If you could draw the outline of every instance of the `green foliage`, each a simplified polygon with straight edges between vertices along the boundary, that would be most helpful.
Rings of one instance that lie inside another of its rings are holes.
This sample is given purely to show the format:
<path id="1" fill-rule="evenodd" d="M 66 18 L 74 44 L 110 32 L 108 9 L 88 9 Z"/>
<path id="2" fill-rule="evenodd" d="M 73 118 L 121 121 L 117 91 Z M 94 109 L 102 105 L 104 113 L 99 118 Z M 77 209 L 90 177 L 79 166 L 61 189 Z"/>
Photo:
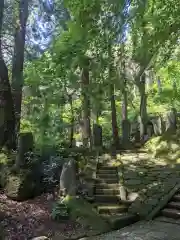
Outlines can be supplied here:
<path id="1" fill-rule="evenodd" d="M 0 165 L 5 164 L 7 164 L 9 160 L 8 156 L 4 153 L 0 153 Z"/>
<path id="2" fill-rule="evenodd" d="M 51 215 L 53 220 L 55 220 L 59 222 L 69 219 L 69 212 L 65 204 L 63 204 L 60 200 L 54 204 Z"/>
<path id="3" fill-rule="evenodd" d="M 91 122 L 98 122 L 102 125 L 103 131 L 103 143 L 109 145 L 112 140 L 111 111 L 109 86 L 112 82 L 115 86 L 115 94 L 118 126 L 121 134 L 121 120 L 122 96 L 124 85 L 124 77 L 126 77 L 127 83 L 126 89 L 128 97 L 128 117 L 131 121 L 139 113 L 140 97 L 137 87 L 142 73 L 149 70 L 153 73 L 151 85 L 146 84 L 148 88 L 147 92 L 148 98 L 147 106 L 150 113 L 164 112 L 171 106 L 180 109 L 180 81 L 178 81 L 180 75 L 179 54 L 177 48 L 177 39 L 180 25 L 179 14 L 180 9 L 177 0 L 172 0 L 168 3 L 161 0 L 144 2 L 133 0 L 130 5 L 129 13 L 125 7 L 125 1 L 119 1 L 115 0 L 111 2 L 100 0 L 87 1 L 77 0 L 66 0 L 65 5 L 72 18 L 66 24 L 66 30 L 58 34 L 51 46 L 40 58 L 26 64 L 24 71 L 25 81 L 23 100 L 21 127 L 21 131 L 32 131 L 34 135 L 37 146 L 41 148 L 43 145 L 56 146 L 67 146 L 70 142 L 72 124 L 74 131 L 73 136 L 77 141 L 81 141 L 82 137 L 80 122 L 82 115 L 82 96 L 81 73 L 83 67 L 87 67 L 87 62 L 89 62 L 88 70 L 89 70 L 90 83 L 85 91 L 90 100 L 91 114 Z M 124 32 L 125 24 L 130 24 L 127 33 Z M 157 83 L 158 77 L 161 81 L 161 92 Z M 121 41 L 124 35 L 128 35 L 126 41 Z M 111 66 L 111 75 L 109 78 L 109 66 Z M 125 63 L 125 68 L 123 68 L 123 60 Z M 176 81 L 176 86 L 172 83 Z M 127 14 L 124 13 L 126 9 Z"/>

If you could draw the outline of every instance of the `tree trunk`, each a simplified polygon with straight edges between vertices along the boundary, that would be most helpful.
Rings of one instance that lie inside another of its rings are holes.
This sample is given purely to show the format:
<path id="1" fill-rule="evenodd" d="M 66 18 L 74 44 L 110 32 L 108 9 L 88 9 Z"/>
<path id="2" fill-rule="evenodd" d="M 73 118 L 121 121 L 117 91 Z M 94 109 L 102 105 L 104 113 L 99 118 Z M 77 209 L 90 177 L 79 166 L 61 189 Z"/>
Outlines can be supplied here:
<path id="1" fill-rule="evenodd" d="M 147 120 L 148 116 L 147 118 L 147 98 L 145 86 L 146 82 L 145 81 L 145 74 L 143 74 L 143 75 L 138 87 L 139 87 L 140 99 L 140 124 L 139 122 L 140 126 L 140 138 L 142 142 L 144 139 L 145 133 L 146 135 Z"/>
<path id="2" fill-rule="evenodd" d="M 2 29 L 3 17 L 4 5 L 4 1 L 0 1 L 0 146 L 6 146 L 9 150 L 15 148 L 15 141 L 14 143 L 15 135 L 15 122 L 14 109 L 12 96 L 11 89 L 8 76 L 8 70 L 3 58 L 2 51 L 2 43 L 1 45 L 2 37 Z"/>
<path id="3" fill-rule="evenodd" d="M 124 75 L 123 97 L 122 106 L 122 147 L 126 149 L 129 147 L 130 141 L 130 132 L 131 128 L 130 123 L 128 119 L 128 109 L 127 111 L 128 103 L 127 95 L 126 84 L 126 80 Z"/>
<path id="4" fill-rule="evenodd" d="M 90 147 L 92 146 L 91 133 L 90 116 L 91 111 L 90 110 L 90 105 L 89 88 L 89 63 L 85 66 L 83 67 L 81 76 L 82 92 L 82 120 L 83 118 L 82 125 L 82 133 L 83 143 L 84 147 Z"/>
<path id="5" fill-rule="evenodd" d="M 73 104 L 72 95 L 70 95 L 68 96 L 70 105 L 71 113 L 71 120 L 70 135 L 70 147 L 73 147 L 74 145 L 74 117 Z"/>
<path id="6" fill-rule="evenodd" d="M 118 128 L 117 119 L 116 108 L 116 104 L 114 92 L 114 84 L 112 78 L 113 69 L 112 66 L 112 51 L 111 44 L 109 41 L 108 46 L 108 47 L 109 67 L 109 73 L 108 71 L 109 77 L 109 89 L 111 108 L 111 121 L 112 127 L 113 147 L 113 154 L 115 153 L 114 150 L 118 149 L 119 147 L 119 137 Z"/>
<path id="7" fill-rule="evenodd" d="M 19 15 L 19 19 L 17 19 L 17 23 L 15 33 L 14 40 L 15 38 L 14 53 L 13 59 L 12 74 L 12 87 L 14 102 L 15 107 L 16 125 L 16 131 L 18 135 L 20 127 L 21 109 L 22 94 L 23 82 L 23 74 L 24 56 L 25 38 L 26 30 L 26 26 L 28 15 L 28 0 L 20 0 L 18 9 Z"/>
<path id="8" fill-rule="evenodd" d="M 128 112 L 127 108 L 128 104 L 127 91 L 126 86 L 127 88 L 126 72 L 125 62 L 124 49 L 124 45 L 123 43 L 121 48 L 122 52 L 122 57 L 121 61 L 122 75 L 121 73 L 123 82 L 122 92 L 123 96 L 122 107 L 122 120 L 126 121 L 128 118 Z"/>
<path id="9" fill-rule="evenodd" d="M 113 141 L 113 145 L 117 150 L 119 146 L 119 138 L 118 127 L 117 123 L 116 108 L 115 100 L 114 91 L 114 85 L 112 82 L 110 85 L 110 95 L 111 107 L 111 111 L 112 127 L 112 131 Z"/>

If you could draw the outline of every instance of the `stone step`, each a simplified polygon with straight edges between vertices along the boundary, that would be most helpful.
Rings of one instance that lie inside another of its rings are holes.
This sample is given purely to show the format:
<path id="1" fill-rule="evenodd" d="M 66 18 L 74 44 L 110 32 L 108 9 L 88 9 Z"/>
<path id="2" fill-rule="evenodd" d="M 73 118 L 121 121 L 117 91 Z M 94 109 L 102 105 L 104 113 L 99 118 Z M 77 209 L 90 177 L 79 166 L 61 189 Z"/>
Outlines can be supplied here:
<path id="1" fill-rule="evenodd" d="M 178 194 L 174 195 L 175 196 L 171 199 L 174 201 L 180 201 L 180 194 Z"/>
<path id="2" fill-rule="evenodd" d="M 95 202 L 102 203 L 119 203 L 120 201 L 119 195 L 94 195 L 94 198 Z"/>
<path id="3" fill-rule="evenodd" d="M 102 194 L 107 195 L 118 195 L 119 193 L 119 189 L 112 189 L 108 188 L 110 189 L 106 188 L 108 189 L 102 188 L 95 188 L 95 194 L 100 195 L 104 195 Z"/>
<path id="4" fill-rule="evenodd" d="M 110 178 L 104 179 L 96 178 L 96 183 L 110 184 L 118 184 L 118 179 L 116 178 Z"/>
<path id="5" fill-rule="evenodd" d="M 116 174 L 99 174 L 99 172 L 96 176 L 97 178 L 104 179 L 117 179 L 118 181 L 118 175 Z"/>
<path id="6" fill-rule="evenodd" d="M 175 219 L 179 219 L 180 217 L 180 211 L 176 209 L 166 208 L 161 211 L 161 215 L 167 217 Z"/>
<path id="7" fill-rule="evenodd" d="M 179 209 L 180 211 L 180 202 L 175 202 L 171 201 L 173 202 L 169 202 L 167 206 L 168 208 Z"/>
<path id="8" fill-rule="evenodd" d="M 114 215 L 115 214 L 127 212 L 128 208 L 126 205 L 122 205 L 121 203 L 121 205 L 117 204 L 113 205 L 111 204 L 107 204 L 109 205 L 99 205 L 98 204 L 97 209 L 100 215 L 101 214 L 110 214 Z"/>
<path id="9" fill-rule="evenodd" d="M 99 181 L 99 183 L 98 181 L 95 185 L 95 189 L 113 189 L 117 190 L 118 189 L 119 191 L 119 183 L 114 183 L 116 184 L 112 183 L 108 184 L 109 183 L 104 183 Z"/>
<path id="10" fill-rule="evenodd" d="M 134 223 L 138 221 L 139 219 L 140 218 L 136 215 L 128 213 L 120 213 L 122 214 L 118 214 L 114 216 L 104 216 L 111 223 L 112 227 L 113 230 L 117 230 L 121 228 L 125 227 Z"/>
<path id="11" fill-rule="evenodd" d="M 116 169 L 110 170 L 106 170 L 105 168 L 105 170 L 100 168 L 100 169 L 97 170 L 97 174 L 117 174 L 117 170 Z"/>
<path id="12" fill-rule="evenodd" d="M 180 225 L 180 219 L 172 219 L 174 218 L 160 216 L 160 217 L 155 218 L 155 221 L 157 221 L 169 223 L 176 224 Z"/>
<path id="13" fill-rule="evenodd" d="M 98 164 L 97 169 L 97 171 L 102 170 L 115 171 L 117 171 L 117 167 L 106 165 Z"/>

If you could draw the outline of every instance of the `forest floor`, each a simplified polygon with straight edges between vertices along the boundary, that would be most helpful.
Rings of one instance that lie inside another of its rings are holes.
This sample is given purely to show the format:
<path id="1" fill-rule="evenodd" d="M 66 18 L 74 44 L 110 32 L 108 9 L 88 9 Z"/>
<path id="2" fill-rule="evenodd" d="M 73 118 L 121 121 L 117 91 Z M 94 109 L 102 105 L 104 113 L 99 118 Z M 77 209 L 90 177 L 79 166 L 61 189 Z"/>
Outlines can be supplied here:
<path id="1" fill-rule="evenodd" d="M 34 199 L 23 202 L 18 202 L 11 200 L 10 201 L 2 191 L 0 194 L 0 214 L 1 226 L 4 232 L 5 236 L 6 237 L 2 239 L 13 240 L 26 240 L 31 239 L 35 237 L 41 236 L 45 236 L 49 239 L 57 240 L 68 239 L 74 239 L 82 236 L 86 234 L 87 230 L 84 226 L 74 221 L 67 221 L 64 223 L 58 223 L 52 220 L 51 216 L 51 212 L 53 204 L 54 204 L 55 200 L 52 195 L 46 194 L 43 195 Z"/>
<path id="2" fill-rule="evenodd" d="M 92 229 L 88 228 L 76 221 L 67 221 L 63 223 L 58 223 L 52 220 L 51 216 L 51 212 L 56 199 L 53 195 L 45 194 L 34 199 L 23 202 L 18 202 L 8 199 L 4 193 L 0 191 L 0 214 L 1 226 L 5 233 L 5 240 L 29 240 L 35 237 L 41 236 L 45 236 L 52 240 L 75 239 L 88 235 L 93 235 Z M 138 153 L 129 152 L 127 153 L 121 154 L 120 159 L 116 158 L 112 164 L 118 165 L 123 163 L 124 184 L 128 191 L 138 193 L 139 197 L 131 206 L 129 210 L 133 213 L 138 213 L 142 216 L 148 215 L 159 202 L 161 198 L 167 194 L 173 188 L 175 184 L 180 183 L 180 163 L 164 156 L 157 158 L 146 152 Z M 103 156 L 103 160 L 106 161 L 112 160 L 110 155 L 106 156 Z"/>

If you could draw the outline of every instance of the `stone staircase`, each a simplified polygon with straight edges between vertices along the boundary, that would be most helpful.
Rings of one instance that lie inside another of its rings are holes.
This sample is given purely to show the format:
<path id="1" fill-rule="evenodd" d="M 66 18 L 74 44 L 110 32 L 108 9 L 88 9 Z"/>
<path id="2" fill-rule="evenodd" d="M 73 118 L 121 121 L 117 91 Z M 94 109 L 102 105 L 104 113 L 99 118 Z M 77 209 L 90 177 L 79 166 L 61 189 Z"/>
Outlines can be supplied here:
<path id="1" fill-rule="evenodd" d="M 126 201 L 121 201 L 120 199 L 119 190 L 119 186 L 118 171 L 117 167 L 111 166 L 104 163 L 99 163 L 97 167 L 96 179 L 94 195 L 94 202 L 97 209 L 97 210 L 101 216 L 108 219 L 112 224 L 114 229 L 117 229 L 128 225 L 133 223 L 137 221 L 137 216 L 136 216 L 127 212 L 130 204 L 130 202 Z"/>
<path id="2" fill-rule="evenodd" d="M 161 210 L 159 216 L 155 219 L 157 220 L 165 222 L 172 222 L 176 223 L 178 221 L 179 224 L 180 222 L 180 191 L 176 192 L 175 194 L 168 203 L 165 207 L 165 208 Z"/>

